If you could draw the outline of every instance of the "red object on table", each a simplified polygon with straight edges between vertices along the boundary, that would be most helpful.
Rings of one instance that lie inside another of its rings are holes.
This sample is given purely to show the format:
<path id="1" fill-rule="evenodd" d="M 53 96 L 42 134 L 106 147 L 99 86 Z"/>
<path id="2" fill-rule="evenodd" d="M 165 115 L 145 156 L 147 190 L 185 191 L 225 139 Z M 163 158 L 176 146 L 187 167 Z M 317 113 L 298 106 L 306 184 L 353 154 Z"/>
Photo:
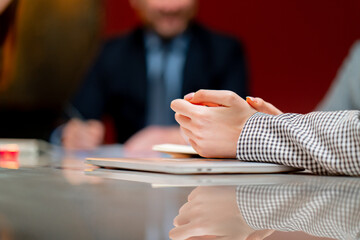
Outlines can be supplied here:
<path id="1" fill-rule="evenodd" d="M 19 167 L 19 163 L 18 159 L 19 153 L 19 149 L 17 145 L 15 144 L 3 144 L 5 145 L 0 145 L 0 167 L 3 168 L 18 169 Z"/>

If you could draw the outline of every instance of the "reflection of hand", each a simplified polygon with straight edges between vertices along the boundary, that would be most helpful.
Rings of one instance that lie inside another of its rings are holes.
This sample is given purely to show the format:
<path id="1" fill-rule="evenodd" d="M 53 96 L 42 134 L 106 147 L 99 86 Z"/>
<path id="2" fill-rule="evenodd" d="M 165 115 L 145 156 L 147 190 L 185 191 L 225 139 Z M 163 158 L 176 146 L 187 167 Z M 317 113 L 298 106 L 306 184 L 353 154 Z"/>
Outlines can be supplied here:
<path id="1" fill-rule="evenodd" d="M 266 114 L 277 115 L 282 114 L 283 112 L 276 108 L 276 107 L 260 98 L 248 97 L 247 96 L 246 100 L 256 111 L 266 113 Z"/>
<path id="2" fill-rule="evenodd" d="M 257 231 L 248 226 L 241 214 L 237 205 L 235 187 L 225 187 L 198 187 L 189 195 L 187 203 L 183 205 L 179 211 L 179 215 L 174 220 L 174 224 L 175 228 L 171 230 L 169 234 L 170 238 L 174 240 L 193 239 L 219 239 L 223 240 L 246 239 L 263 239 L 268 236 L 274 231 L 270 230 L 263 230 Z"/>
<path id="3" fill-rule="evenodd" d="M 94 149 L 100 145 L 103 141 L 105 132 L 105 128 L 103 124 L 99 121 L 95 120 L 83 121 L 76 119 L 71 119 L 65 126 L 63 130 L 62 141 L 65 149 L 74 150 L 90 150 Z"/>
<path id="4" fill-rule="evenodd" d="M 203 157 L 215 157 L 236 158 L 237 142 L 242 129 L 245 123 L 256 111 L 238 95 L 229 91 L 199 90 L 189 100 L 189 95 L 186 96 L 186 100 L 177 99 L 172 102 L 171 107 L 176 113 L 175 117 L 185 134 L 189 137 L 189 141 L 196 151 Z M 197 105 L 203 103 L 212 103 L 220 106 L 209 107 Z"/>
<path id="5" fill-rule="evenodd" d="M 181 135 L 180 130 L 178 126 L 174 127 L 152 126 L 148 126 L 135 134 L 126 142 L 124 146 L 126 151 L 151 151 L 153 145 L 158 144 L 168 143 L 179 144 L 185 144 L 185 141 Z"/>

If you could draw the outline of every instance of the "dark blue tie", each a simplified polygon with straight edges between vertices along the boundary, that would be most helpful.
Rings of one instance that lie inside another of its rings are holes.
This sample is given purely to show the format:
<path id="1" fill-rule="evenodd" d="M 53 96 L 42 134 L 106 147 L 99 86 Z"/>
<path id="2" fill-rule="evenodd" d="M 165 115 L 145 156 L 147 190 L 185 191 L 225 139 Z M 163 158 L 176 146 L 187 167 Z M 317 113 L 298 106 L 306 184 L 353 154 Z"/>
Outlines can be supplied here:
<path id="1" fill-rule="evenodd" d="M 154 76 L 149 87 L 149 106 L 148 110 L 150 111 L 148 115 L 149 117 L 148 121 L 148 125 L 170 125 L 174 124 L 173 118 L 173 114 L 169 118 L 169 112 L 170 104 L 167 98 L 166 85 L 165 74 L 167 67 L 168 57 L 169 43 L 163 41 L 161 46 L 162 50 L 162 57 L 161 66 L 158 73 Z"/>

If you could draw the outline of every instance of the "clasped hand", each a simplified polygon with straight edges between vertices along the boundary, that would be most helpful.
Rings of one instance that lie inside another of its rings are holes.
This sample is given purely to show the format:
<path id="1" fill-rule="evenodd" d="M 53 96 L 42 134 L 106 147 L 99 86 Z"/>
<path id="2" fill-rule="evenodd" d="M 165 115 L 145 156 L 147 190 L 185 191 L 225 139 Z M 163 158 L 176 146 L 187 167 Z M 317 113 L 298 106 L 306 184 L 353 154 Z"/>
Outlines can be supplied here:
<path id="1" fill-rule="evenodd" d="M 222 90 L 200 90 L 195 93 L 186 95 L 184 99 L 176 99 L 171 104 L 171 108 L 176 112 L 175 119 L 180 125 L 182 131 L 187 136 L 190 143 L 197 152 L 203 157 L 226 158 L 236 158 L 237 142 L 241 132 L 247 120 L 258 111 L 276 115 L 282 112 L 275 107 L 259 98 L 253 98 L 249 99 L 248 103 L 243 99 L 233 92 Z"/>

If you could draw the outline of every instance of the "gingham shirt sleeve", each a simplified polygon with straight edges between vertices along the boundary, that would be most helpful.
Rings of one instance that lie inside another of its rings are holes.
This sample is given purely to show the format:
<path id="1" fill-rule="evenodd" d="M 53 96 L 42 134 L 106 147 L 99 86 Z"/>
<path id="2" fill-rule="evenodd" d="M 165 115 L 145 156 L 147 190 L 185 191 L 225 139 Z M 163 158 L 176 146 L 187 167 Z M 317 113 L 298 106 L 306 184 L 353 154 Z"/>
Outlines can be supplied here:
<path id="1" fill-rule="evenodd" d="M 360 111 L 338 111 L 334 112 L 313 112 L 305 115 L 299 114 L 284 114 L 276 116 L 260 113 L 254 114 L 246 123 L 241 133 L 238 141 L 237 156 L 238 160 L 276 163 L 309 170 L 315 174 L 330 175 L 347 175 L 360 176 Z"/>
<path id="2" fill-rule="evenodd" d="M 350 182 L 345 182 L 338 185 L 328 184 L 320 185 L 300 184 L 256 186 L 239 186 L 237 189 L 237 202 L 241 213 L 248 225 L 254 229 L 270 229 L 287 232 L 292 231 L 302 231 L 315 236 L 328 237 L 338 239 L 359 239 L 360 235 L 360 187 L 358 181 L 356 186 Z"/>

